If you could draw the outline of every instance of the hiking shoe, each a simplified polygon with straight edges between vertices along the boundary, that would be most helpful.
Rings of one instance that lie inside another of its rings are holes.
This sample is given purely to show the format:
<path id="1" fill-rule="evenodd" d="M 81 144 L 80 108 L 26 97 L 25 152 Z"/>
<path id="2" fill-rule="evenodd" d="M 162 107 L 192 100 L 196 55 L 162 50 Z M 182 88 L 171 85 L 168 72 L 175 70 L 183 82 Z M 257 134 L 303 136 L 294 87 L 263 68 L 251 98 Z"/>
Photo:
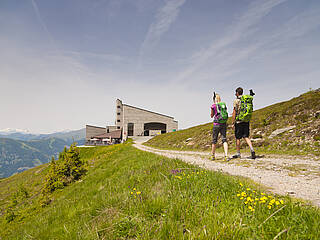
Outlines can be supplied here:
<path id="1" fill-rule="evenodd" d="M 241 158 L 241 155 L 240 154 L 236 154 L 231 157 L 233 158 Z"/>
<path id="2" fill-rule="evenodd" d="M 256 159 L 256 155 L 254 151 L 252 151 L 251 154 L 251 159 Z"/>
<path id="3" fill-rule="evenodd" d="M 216 160 L 214 155 L 212 155 L 211 157 L 210 155 L 210 160 L 212 160 L 212 161 Z"/>

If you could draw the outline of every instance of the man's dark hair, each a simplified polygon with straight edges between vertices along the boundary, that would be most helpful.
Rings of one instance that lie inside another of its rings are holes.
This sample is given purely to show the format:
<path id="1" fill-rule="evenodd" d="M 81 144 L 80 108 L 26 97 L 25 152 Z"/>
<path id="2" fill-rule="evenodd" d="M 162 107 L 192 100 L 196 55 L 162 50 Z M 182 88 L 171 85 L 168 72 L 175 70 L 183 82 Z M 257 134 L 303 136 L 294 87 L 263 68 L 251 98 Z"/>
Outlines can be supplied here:
<path id="1" fill-rule="evenodd" d="M 236 90 L 236 92 L 240 95 L 244 94 L 243 93 L 243 89 L 240 87 L 239 86 Z"/>

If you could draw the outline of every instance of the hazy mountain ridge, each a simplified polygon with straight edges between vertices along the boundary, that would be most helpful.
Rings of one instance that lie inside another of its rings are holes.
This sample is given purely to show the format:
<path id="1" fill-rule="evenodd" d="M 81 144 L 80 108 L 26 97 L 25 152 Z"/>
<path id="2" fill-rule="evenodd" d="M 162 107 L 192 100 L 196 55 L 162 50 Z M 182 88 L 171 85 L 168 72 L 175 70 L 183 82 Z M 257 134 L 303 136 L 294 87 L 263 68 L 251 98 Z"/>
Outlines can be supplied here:
<path id="1" fill-rule="evenodd" d="M 64 132 L 60 132 L 49 134 L 42 134 L 38 135 L 20 131 L 14 132 L 15 131 L 8 132 L 4 135 L 0 135 L 0 178 L 11 176 L 12 174 L 23 171 L 41 164 L 49 162 L 52 156 L 57 156 L 58 153 L 62 151 L 65 146 L 68 146 L 76 141 L 78 145 L 82 145 L 85 140 L 85 129 L 81 129 L 79 130 Z"/>
<path id="2" fill-rule="evenodd" d="M 42 140 L 24 141 L 17 140 L 6 138 L 0 138 L 0 176 L 1 178 L 10 176 L 15 173 L 37 166 L 41 164 L 49 162 L 52 156 L 56 156 L 60 152 L 62 151 L 64 147 L 68 145 L 66 141 L 56 138 L 50 138 Z"/>
<path id="3" fill-rule="evenodd" d="M 79 141 L 81 141 L 85 139 L 85 128 L 83 128 L 83 129 L 59 132 L 47 134 L 34 134 L 29 132 L 25 130 L 5 129 L 1 131 L 0 132 L 0 138 L 8 138 L 18 140 L 27 141 L 32 140 L 36 140 L 50 138 L 57 138 L 62 139 L 68 142 Z"/>

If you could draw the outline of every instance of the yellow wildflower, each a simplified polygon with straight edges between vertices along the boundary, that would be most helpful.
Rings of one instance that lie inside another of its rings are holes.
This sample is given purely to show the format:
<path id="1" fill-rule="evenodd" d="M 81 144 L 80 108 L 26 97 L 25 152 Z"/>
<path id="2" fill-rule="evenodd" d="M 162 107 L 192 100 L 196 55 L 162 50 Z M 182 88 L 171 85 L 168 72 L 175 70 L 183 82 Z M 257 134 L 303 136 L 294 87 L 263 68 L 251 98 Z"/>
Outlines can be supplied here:
<path id="1" fill-rule="evenodd" d="M 133 188 L 134 192 L 136 189 L 137 188 Z"/>
<path id="2" fill-rule="evenodd" d="M 243 185 L 240 181 L 240 186 L 244 186 Z"/>
<path id="3" fill-rule="evenodd" d="M 240 195 L 238 192 L 237 196 L 239 197 Z"/>
<path id="4" fill-rule="evenodd" d="M 133 194 L 133 192 L 130 193 Z"/>
<path id="5" fill-rule="evenodd" d="M 251 206 L 248 206 L 248 209 L 252 211 L 256 210 Z"/>
<path id="6" fill-rule="evenodd" d="M 275 202 L 277 206 L 278 205 L 281 203 L 278 201 Z"/>
<path id="7" fill-rule="evenodd" d="M 260 201 L 266 201 L 267 199 L 265 196 L 263 197 L 262 198 L 261 196 Z"/>
<path id="8" fill-rule="evenodd" d="M 279 201 L 281 202 L 279 203 L 284 204 L 284 201 L 282 200 Z"/>
<path id="9" fill-rule="evenodd" d="M 245 198 L 241 197 L 240 200 L 243 200 Z"/>
<path id="10" fill-rule="evenodd" d="M 139 191 L 137 191 L 136 194 L 139 195 L 142 193 Z"/>
<path id="11" fill-rule="evenodd" d="M 268 205 L 268 209 L 271 209 L 271 207 L 272 206 Z"/>
<path id="12" fill-rule="evenodd" d="M 245 190 L 249 191 L 252 189 L 248 188 Z"/>

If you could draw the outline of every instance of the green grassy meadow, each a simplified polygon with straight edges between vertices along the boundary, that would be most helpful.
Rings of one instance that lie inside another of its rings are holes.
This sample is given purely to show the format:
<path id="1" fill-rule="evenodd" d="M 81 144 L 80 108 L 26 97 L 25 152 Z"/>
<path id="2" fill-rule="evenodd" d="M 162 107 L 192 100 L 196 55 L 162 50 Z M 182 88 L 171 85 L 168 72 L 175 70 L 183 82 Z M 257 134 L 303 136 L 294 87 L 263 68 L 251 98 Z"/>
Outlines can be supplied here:
<path id="1" fill-rule="evenodd" d="M 1 206 L 0 227 L 0 239 L 189 239 L 320 239 L 320 213 L 319 209 L 306 203 L 289 198 L 268 194 L 263 188 L 244 178 L 230 176 L 219 172 L 207 171 L 185 163 L 179 160 L 167 158 L 135 149 L 130 143 L 105 147 L 81 148 L 81 157 L 88 161 L 88 173 L 81 180 L 54 192 L 51 197 L 52 202 L 43 208 L 39 204 L 40 195 L 37 195 L 42 186 L 47 169 L 43 165 L 8 178 L 0 180 L 0 202 Z M 6 210 L 10 205 L 15 219 L 8 221 Z M 16 199 L 16 206 L 11 202 Z"/>

